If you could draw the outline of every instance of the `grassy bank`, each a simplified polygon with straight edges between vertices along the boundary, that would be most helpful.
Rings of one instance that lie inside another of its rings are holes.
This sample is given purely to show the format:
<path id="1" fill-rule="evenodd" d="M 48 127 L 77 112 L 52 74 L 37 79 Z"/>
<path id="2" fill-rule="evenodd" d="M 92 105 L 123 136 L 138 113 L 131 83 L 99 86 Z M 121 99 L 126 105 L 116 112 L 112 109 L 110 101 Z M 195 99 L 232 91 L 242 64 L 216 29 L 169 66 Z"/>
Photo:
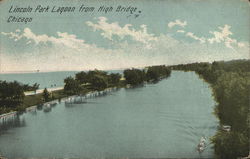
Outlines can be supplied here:
<path id="1" fill-rule="evenodd" d="M 3 107 L 5 108 L 0 108 L 0 114 L 8 113 L 12 111 L 23 111 L 27 108 L 32 106 L 41 104 L 45 103 L 44 99 L 43 98 L 43 94 L 41 93 L 39 94 L 32 95 L 26 96 L 24 97 L 23 102 L 22 104 L 14 108 L 9 108 Z M 67 96 L 64 92 L 63 90 L 59 90 L 57 91 L 53 91 L 54 97 L 53 99 L 49 99 L 51 100 L 49 101 L 59 99 L 64 97 L 68 97 Z"/>
<path id="2" fill-rule="evenodd" d="M 50 101 L 57 100 L 70 96 L 72 96 L 68 94 L 63 90 L 58 90 L 54 91 L 49 92 L 54 96 L 47 101 L 44 100 L 43 93 L 36 94 L 32 95 L 25 96 L 23 101 L 22 105 L 18 106 L 14 108 L 0 108 L 0 115 L 3 114 L 8 113 L 14 111 L 16 111 L 21 112 L 26 110 L 26 108 L 37 105 L 43 104 Z M 95 89 L 90 88 L 79 91 L 79 95 L 84 95 L 90 92 L 95 91 Z M 123 85 L 117 85 L 117 87 L 121 87 Z"/>

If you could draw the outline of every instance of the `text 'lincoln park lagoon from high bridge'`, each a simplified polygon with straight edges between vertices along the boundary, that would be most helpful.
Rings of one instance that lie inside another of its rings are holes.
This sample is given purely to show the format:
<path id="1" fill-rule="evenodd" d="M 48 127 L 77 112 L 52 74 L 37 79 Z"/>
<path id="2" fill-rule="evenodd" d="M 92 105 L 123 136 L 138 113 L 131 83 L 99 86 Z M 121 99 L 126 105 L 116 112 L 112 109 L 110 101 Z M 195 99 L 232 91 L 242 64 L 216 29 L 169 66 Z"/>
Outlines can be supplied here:
<path id="1" fill-rule="evenodd" d="M 76 7 L 77 6 L 59 6 L 41 5 L 37 5 L 36 7 L 28 6 L 14 6 L 12 5 L 9 10 L 9 13 L 48 13 L 48 12 L 61 14 L 65 13 L 76 12 L 74 11 L 81 12 L 85 12 L 85 13 L 97 11 L 98 12 L 108 13 L 109 12 L 113 12 L 113 11 L 118 13 L 120 12 L 124 13 L 124 12 L 132 14 L 136 12 L 137 11 L 137 7 L 129 6 L 125 6 L 117 5 L 116 7 L 112 6 L 99 5 L 101 6 L 99 7 L 87 6 L 83 4 Z"/>

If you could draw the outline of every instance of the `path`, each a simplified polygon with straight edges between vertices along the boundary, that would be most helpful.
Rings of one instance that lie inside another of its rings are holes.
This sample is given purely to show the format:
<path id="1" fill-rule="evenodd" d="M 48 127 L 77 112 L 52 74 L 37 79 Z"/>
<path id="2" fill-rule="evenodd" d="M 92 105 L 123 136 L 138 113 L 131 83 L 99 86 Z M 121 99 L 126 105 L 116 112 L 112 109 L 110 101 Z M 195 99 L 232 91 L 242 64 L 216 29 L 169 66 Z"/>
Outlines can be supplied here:
<path id="1" fill-rule="evenodd" d="M 28 96 L 42 93 L 44 90 L 45 89 L 39 89 L 35 91 L 32 91 L 24 92 L 25 96 Z M 50 93 L 52 91 L 63 90 L 63 87 L 57 87 L 55 88 L 47 88 L 47 89 Z"/>

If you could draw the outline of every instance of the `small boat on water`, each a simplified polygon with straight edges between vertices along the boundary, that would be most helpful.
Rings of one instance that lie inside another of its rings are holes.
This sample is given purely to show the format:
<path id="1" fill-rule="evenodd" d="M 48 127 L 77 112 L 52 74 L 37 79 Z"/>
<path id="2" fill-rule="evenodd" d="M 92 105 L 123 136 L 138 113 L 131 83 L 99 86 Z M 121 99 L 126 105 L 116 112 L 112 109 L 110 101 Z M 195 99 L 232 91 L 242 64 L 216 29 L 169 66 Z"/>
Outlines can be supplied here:
<path id="1" fill-rule="evenodd" d="M 228 132 L 230 132 L 231 128 L 231 126 L 227 125 L 222 125 L 222 130 Z"/>
<path id="2" fill-rule="evenodd" d="M 55 102 L 53 102 L 49 104 L 51 105 L 49 106 L 53 107 L 57 105 L 59 103 Z"/>
<path id="3" fill-rule="evenodd" d="M 50 112 L 51 110 L 52 109 L 50 104 L 48 103 L 43 106 L 43 111 L 46 112 Z"/>
<path id="4" fill-rule="evenodd" d="M 199 144 L 197 146 L 197 150 L 200 154 L 201 153 L 205 150 L 206 146 L 206 137 L 201 137 Z"/>
<path id="5" fill-rule="evenodd" d="M 31 112 L 36 111 L 37 106 L 33 106 L 26 108 L 26 112 Z"/>

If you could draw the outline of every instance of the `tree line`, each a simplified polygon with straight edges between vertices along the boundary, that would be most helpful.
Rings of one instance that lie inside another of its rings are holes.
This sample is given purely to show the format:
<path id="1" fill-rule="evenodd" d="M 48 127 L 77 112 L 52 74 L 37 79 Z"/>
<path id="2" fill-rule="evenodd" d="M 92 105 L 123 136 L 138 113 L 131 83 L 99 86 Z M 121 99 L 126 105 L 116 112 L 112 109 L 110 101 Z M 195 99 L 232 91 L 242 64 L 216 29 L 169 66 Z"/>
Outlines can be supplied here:
<path id="1" fill-rule="evenodd" d="M 150 66 L 143 69 L 135 69 L 135 68 L 123 70 L 125 71 L 123 72 L 126 83 L 126 84 L 130 84 L 134 86 L 140 84 L 144 83 L 145 82 L 156 82 L 163 78 L 169 77 L 171 73 L 171 70 L 167 67 L 164 65 L 161 65 L 157 66 Z"/>
<path id="2" fill-rule="evenodd" d="M 102 90 L 109 87 L 121 87 L 127 84 L 134 86 L 142 84 L 145 82 L 155 81 L 159 81 L 162 78 L 170 76 L 171 70 L 164 65 L 160 65 L 162 66 L 153 66 L 147 67 L 143 69 L 135 69 L 137 68 L 128 69 L 124 70 L 122 75 L 119 73 L 110 73 L 103 71 L 98 70 L 86 71 L 82 71 L 75 74 L 75 77 L 68 77 L 64 80 L 65 86 L 64 84 L 64 89 L 65 93 L 72 95 L 74 94 L 78 94 L 83 92 L 87 89 L 92 90 Z"/>
<path id="3" fill-rule="evenodd" d="M 99 70 L 86 71 L 88 72 L 82 71 L 75 74 L 75 77 L 71 77 L 71 76 L 64 79 L 64 84 L 65 82 L 64 89 L 65 93 L 70 95 L 82 93 L 87 89 L 90 90 L 102 90 L 108 87 L 117 86 L 120 84 L 121 75 L 118 73 L 112 73 L 108 74 L 107 72 Z"/>

